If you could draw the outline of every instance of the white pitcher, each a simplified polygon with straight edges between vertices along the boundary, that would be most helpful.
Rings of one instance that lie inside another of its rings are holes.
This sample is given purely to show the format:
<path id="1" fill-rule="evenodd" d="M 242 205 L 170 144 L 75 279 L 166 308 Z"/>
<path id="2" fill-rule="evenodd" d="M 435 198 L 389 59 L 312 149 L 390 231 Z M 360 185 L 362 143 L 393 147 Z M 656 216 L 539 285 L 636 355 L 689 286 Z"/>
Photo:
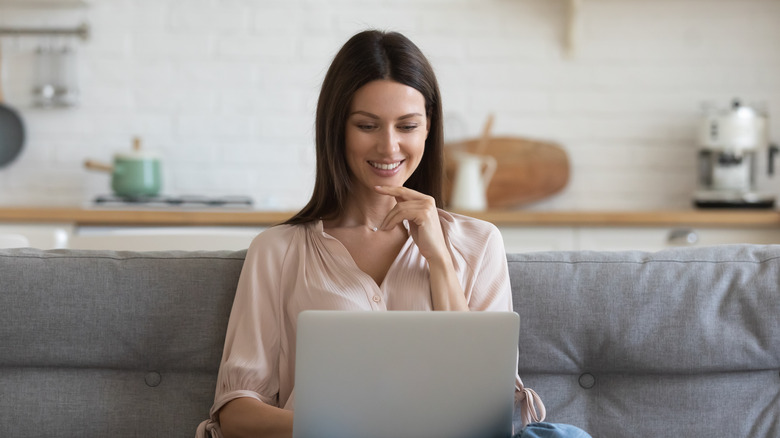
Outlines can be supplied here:
<path id="1" fill-rule="evenodd" d="M 487 155 L 479 155 L 456 151 L 452 151 L 452 157 L 457 163 L 451 197 L 450 207 L 456 210 L 482 211 L 487 209 L 487 202 L 486 191 L 495 171 L 497 163 L 494 157 Z"/>

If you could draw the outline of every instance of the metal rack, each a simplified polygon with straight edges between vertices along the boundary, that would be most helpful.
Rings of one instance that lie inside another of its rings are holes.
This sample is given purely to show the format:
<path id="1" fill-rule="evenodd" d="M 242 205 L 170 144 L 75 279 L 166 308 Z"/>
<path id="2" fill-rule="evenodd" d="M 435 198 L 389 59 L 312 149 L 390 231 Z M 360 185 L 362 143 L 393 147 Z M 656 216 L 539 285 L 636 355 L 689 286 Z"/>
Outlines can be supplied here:
<path id="1" fill-rule="evenodd" d="M 0 7 L 5 7 L 25 9 L 77 9 L 89 7 L 89 2 L 85 0 L 0 0 Z"/>
<path id="2" fill-rule="evenodd" d="M 90 26 L 86 23 L 82 23 L 81 25 L 71 28 L 8 28 L 0 27 L 0 37 L 7 36 L 19 37 L 20 36 L 74 36 L 82 39 L 83 40 L 88 40 L 90 35 Z"/>
<path id="3" fill-rule="evenodd" d="M 13 37 L 32 36 L 70 36 L 77 37 L 83 40 L 88 40 L 90 36 L 90 27 L 86 22 L 74 27 L 0 27 L 0 37 L 9 36 Z M 86 0 L 0 0 L 0 9 L 6 8 L 19 9 L 39 9 L 43 10 L 64 9 L 84 9 L 90 6 Z"/>

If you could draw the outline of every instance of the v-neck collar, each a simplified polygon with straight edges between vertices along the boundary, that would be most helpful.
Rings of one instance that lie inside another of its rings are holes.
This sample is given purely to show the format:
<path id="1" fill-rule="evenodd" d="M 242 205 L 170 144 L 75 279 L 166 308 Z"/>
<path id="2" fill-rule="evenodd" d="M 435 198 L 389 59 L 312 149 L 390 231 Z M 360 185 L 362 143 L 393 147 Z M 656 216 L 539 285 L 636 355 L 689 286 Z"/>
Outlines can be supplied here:
<path id="1" fill-rule="evenodd" d="M 395 268 L 403 254 L 409 250 L 409 246 L 413 244 L 413 239 L 412 239 L 408 222 L 404 219 L 403 225 L 407 232 L 407 238 L 406 240 L 386 272 L 381 284 L 377 284 L 372 277 L 358 266 L 351 254 L 343 243 L 338 239 L 324 231 L 324 226 L 323 222 L 320 218 L 313 225 L 315 233 L 325 239 L 333 241 L 338 246 L 338 250 L 342 252 L 341 256 L 349 267 L 357 271 L 361 277 L 363 282 L 369 284 L 378 292 L 384 291 L 385 286 L 390 275 Z"/>

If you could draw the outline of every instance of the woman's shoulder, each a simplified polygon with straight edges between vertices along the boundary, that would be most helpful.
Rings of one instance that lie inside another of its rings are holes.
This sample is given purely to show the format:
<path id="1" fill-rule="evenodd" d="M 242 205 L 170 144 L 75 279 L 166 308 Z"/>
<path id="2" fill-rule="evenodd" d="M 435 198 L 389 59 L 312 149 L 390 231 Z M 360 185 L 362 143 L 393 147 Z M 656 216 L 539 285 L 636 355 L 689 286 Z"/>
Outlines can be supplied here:
<path id="1" fill-rule="evenodd" d="M 281 224 L 270 227 L 264 230 L 253 239 L 248 249 L 248 254 L 258 255 L 262 253 L 269 254 L 267 253 L 277 254 L 280 252 L 286 252 L 292 246 L 296 246 L 304 235 L 309 224 L 295 225 Z"/>
<path id="2" fill-rule="evenodd" d="M 453 237 L 461 236 L 471 239 L 477 239 L 482 238 L 486 240 L 495 235 L 500 236 L 498 228 L 492 223 L 472 217 L 439 209 L 439 217 L 443 230 L 448 236 Z"/>
<path id="3" fill-rule="evenodd" d="M 497 227 L 492 223 L 465 215 L 439 210 L 439 216 L 443 232 L 454 254 L 458 255 L 465 264 L 476 270 L 486 257 L 498 254 L 505 255 L 503 239 Z"/>

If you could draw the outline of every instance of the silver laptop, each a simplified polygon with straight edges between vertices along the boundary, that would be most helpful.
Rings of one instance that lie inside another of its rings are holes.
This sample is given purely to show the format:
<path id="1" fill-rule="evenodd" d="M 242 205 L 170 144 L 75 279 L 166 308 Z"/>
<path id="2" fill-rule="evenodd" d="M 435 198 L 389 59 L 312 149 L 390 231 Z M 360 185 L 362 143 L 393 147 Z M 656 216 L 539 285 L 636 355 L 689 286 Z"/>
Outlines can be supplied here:
<path id="1" fill-rule="evenodd" d="M 304 311 L 298 318 L 293 438 L 477 438 L 511 436 L 519 327 L 519 315 L 509 312 L 404 312 Z"/>

